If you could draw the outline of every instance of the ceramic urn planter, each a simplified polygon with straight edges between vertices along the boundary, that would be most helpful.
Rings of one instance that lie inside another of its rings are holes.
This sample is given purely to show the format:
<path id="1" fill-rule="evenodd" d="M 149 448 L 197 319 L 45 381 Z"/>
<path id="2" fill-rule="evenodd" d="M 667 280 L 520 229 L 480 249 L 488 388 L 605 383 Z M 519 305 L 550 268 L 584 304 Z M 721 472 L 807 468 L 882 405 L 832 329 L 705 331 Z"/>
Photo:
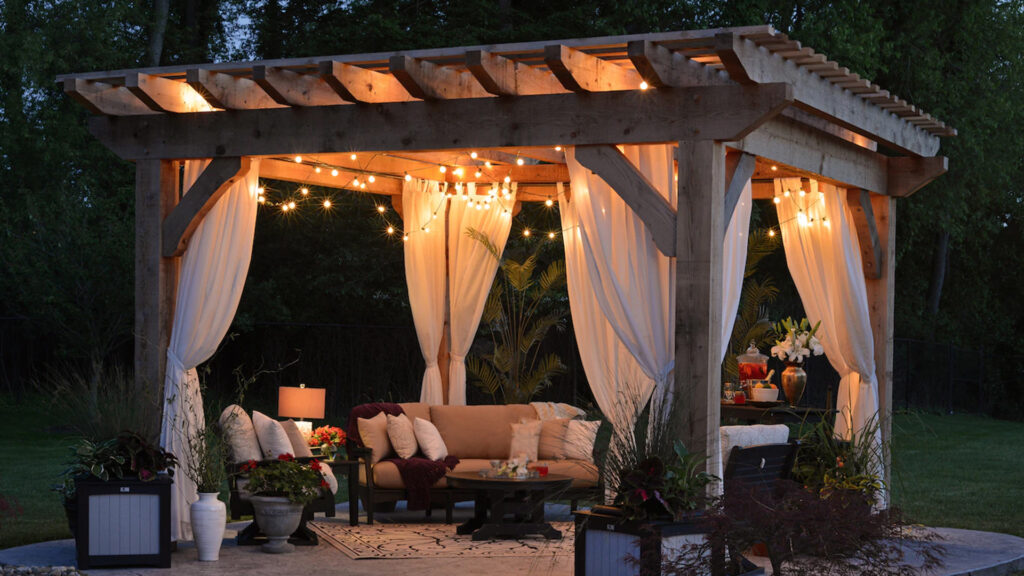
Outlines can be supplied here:
<path id="1" fill-rule="evenodd" d="M 190 511 L 193 535 L 198 552 L 198 561 L 217 561 L 225 532 L 226 522 L 226 504 L 218 499 L 218 493 L 199 493 L 199 500 L 191 504 Z"/>
<path id="2" fill-rule="evenodd" d="M 294 551 L 294 545 L 288 542 L 288 538 L 296 531 L 300 524 L 304 505 L 292 503 L 287 497 L 267 496 L 253 496 L 250 500 L 254 508 L 254 514 L 257 524 L 264 535 L 268 538 L 268 542 L 262 545 L 262 551 L 269 553 L 287 553 Z"/>

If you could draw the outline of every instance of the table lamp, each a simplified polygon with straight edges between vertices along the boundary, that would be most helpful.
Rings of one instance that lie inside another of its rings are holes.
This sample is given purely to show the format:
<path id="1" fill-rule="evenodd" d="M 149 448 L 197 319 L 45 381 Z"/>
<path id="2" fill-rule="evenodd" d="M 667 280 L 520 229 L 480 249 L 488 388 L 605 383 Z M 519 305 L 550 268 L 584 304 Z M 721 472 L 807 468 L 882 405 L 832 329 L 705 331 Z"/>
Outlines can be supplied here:
<path id="1" fill-rule="evenodd" d="M 312 431 L 312 422 L 303 420 L 305 418 L 316 419 L 323 419 L 325 415 L 325 388 L 307 388 L 305 384 L 301 384 L 297 387 L 283 386 L 279 387 L 279 417 L 286 418 L 298 418 L 297 425 L 300 431 L 308 438 Z"/>

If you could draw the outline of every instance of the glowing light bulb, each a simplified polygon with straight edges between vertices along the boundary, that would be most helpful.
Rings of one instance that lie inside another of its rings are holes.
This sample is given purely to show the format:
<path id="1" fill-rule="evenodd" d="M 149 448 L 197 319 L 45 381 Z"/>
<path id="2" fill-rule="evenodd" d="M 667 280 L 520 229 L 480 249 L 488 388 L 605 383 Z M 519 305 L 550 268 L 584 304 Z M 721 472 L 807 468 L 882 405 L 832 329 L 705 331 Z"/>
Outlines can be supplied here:
<path id="1" fill-rule="evenodd" d="M 555 232 L 551 231 L 553 232 L 549 232 L 548 237 L 550 239 L 554 239 L 556 236 Z"/>
<path id="2" fill-rule="evenodd" d="M 357 159 L 357 155 L 353 153 L 353 154 L 350 155 L 350 159 L 354 161 Z"/>
<path id="3" fill-rule="evenodd" d="M 822 222 L 826 228 L 830 228 L 830 222 L 827 217 L 822 217 Z"/>
<path id="4" fill-rule="evenodd" d="M 792 192 L 788 189 L 787 188 L 784 192 L 784 196 L 786 197 L 790 197 L 791 193 Z"/>
<path id="5" fill-rule="evenodd" d="M 265 203 L 266 200 L 265 197 L 261 196 L 258 197 L 258 202 L 261 204 Z"/>
<path id="6" fill-rule="evenodd" d="M 801 226 L 807 226 L 808 224 L 808 220 L 807 216 L 803 211 L 802 209 L 798 214 L 798 221 Z"/>
<path id="7" fill-rule="evenodd" d="M 322 170 L 320 166 L 316 166 L 314 170 L 316 174 L 317 173 L 318 174 L 322 172 Z"/>
<path id="8" fill-rule="evenodd" d="M 294 161 L 297 163 L 302 163 L 302 157 L 300 156 L 295 156 Z"/>
<path id="9" fill-rule="evenodd" d="M 358 187 L 360 184 L 358 177 L 357 177 L 353 179 L 352 184 L 354 186 Z"/>
<path id="10" fill-rule="evenodd" d="M 283 204 L 281 207 L 282 212 L 287 212 L 289 209 L 289 205 L 287 204 Z"/>
<path id="11" fill-rule="evenodd" d="M 261 196 L 264 195 L 265 191 L 265 188 L 263 187 L 259 187 L 257 190 L 257 194 Z"/>
<path id="12" fill-rule="evenodd" d="M 366 183 L 364 182 L 362 183 L 360 183 L 360 189 L 366 189 Z"/>
<path id="13" fill-rule="evenodd" d="M 770 237 L 774 237 L 775 236 L 775 232 L 774 229 L 770 229 L 768 232 L 768 236 Z"/>
<path id="14" fill-rule="evenodd" d="M 520 158 L 517 158 L 516 163 L 519 166 L 523 166 L 524 164 L 524 159 Z"/>
<path id="15" fill-rule="evenodd" d="M 371 175 L 370 174 L 367 179 L 369 183 L 374 183 L 375 181 L 375 176 Z"/>
<path id="16" fill-rule="evenodd" d="M 510 214 L 510 210 L 506 208 L 506 209 L 503 210 L 503 215 L 508 215 Z"/>
<path id="17" fill-rule="evenodd" d="M 776 204 L 780 204 L 781 202 L 781 198 L 777 196 L 773 198 L 773 202 Z"/>
<path id="18" fill-rule="evenodd" d="M 482 176 L 482 172 L 479 170 L 477 170 L 474 175 L 476 179 L 477 178 L 481 178 Z"/>
<path id="19" fill-rule="evenodd" d="M 411 181 L 412 179 L 411 175 L 407 173 L 405 173 L 404 178 L 406 182 Z"/>
<path id="20" fill-rule="evenodd" d="M 288 204 L 288 208 L 290 209 L 294 209 L 296 207 L 296 203 L 294 201 L 290 201 Z"/>
<path id="21" fill-rule="evenodd" d="M 406 242 L 410 239 L 409 238 L 408 234 L 404 234 L 402 239 L 405 243 Z"/>
<path id="22" fill-rule="evenodd" d="M 806 191 L 804 189 L 800 189 L 798 193 L 800 197 L 804 197 L 806 195 Z"/>
<path id="23" fill-rule="evenodd" d="M 645 81 L 642 81 L 639 86 L 640 90 L 646 90 L 649 88 L 649 84 Z"/>
<path id="24" fill-rule="evenodd" d="M 304 187 L 300 189 L 301 194 L 304 195 L 304 196 L 309 194 L 309 192 L 308 188 Z"/>
<path id="25" fill-rule="evenodd" d="M 477 152 L 474 151 L 470 153 L 470 157 L 473 159 L 477 159 L 478 155 Z"/>
<path id="26" fill-rule="evenodd" d="M 524 237 L 528 237 L 532 234 L 531 233 L 529 229 L 524 229 L 523 231 L 523 235 Z"/>
<path id="27" fill-rule="evenodd" d="M 462 176 L 464 172 L 462 168 L 460 167 L 458 168 L 457 168 L 453 171 L 454 175 L 461 177 Z"/>
<path id="28" fill-rule="evenodd" d="M 392 226 L 388 226 L 386 230 L 386 232 L 388 235 L 392 235 L 395 231 L 394 227 Z"/>
<path id="29" fill-rule="evenodd" d="M 382 214 L 386 212 L 386 210 L 385 206 L 381 205 L 378 205 L 377 207 L 377 211 Z"/>
<path id="30" fill-rule="evenodd" d="M 502 195 L 504 196 L 508 196 L 510 193 L 509 189 L 503 187 L 502 190 Z"/>
<path id="31" fill-rule="evenodd" d="M 491 162 L 488 160 L 489 161 L 485 161 L 485 167 L 487 168 L 491 168 L 492 166 Z"/>
<path id="32" fill-rule="evenodd" d="M 555 146 L 554 150 L 558 152 L 562 151 L 562 147 L 560 146 Z"/>
<path id="33" fill-rule="evenodd" d="M 430 231 L 430 230 L 429 226 L 424 226 L 423 229 L 424 233 L 429 233 Z"/>
<path id="34" fill-rule="evenodd" d="M 772 165 L 770 169 L 773 171 L 777 171 L 778 169 L 779 168 L 775 165 Z"/>
<path id="35" fill-rule="evenodd" d="M 447 170 L 446 166 L 442 165 L 440 166 L 439 167 L 439 171 L 442 173 L 446 173 L 447 171 Z"/>
<path id="36" fill-rule="evenodd" d="M 339 175 L 339 171 L 336 169 L 332 169 L 331 174 L 333 177 L 337 177 Z"/>
<path id="37" fill-rule="evenodd" d="M 476 205 L 476 209 L 478 210 L 482 210 L 484 206 L 482 203 L 477 203 Z"/>
<path id="38" fill-rule="evenodd" d="M 506 175 L 504 179 L 504 182 L 507 184 L 511 182 L 511 180 L 510 176 Z"/>
<path id="39" fill-rule="evenodd" d="M 331 202 L 329 199 L 325 199 L 323 203 L 323 206 L 326 210 L 327 209 L 331 208 L 332 203 Z"/>
<path id="40" fill-rule="evenodd" d="M 554 203 L 552 199 L 550 198 L 549 198 L 545 200 L 545 205 L 548 207 L 552 207 Z"/>

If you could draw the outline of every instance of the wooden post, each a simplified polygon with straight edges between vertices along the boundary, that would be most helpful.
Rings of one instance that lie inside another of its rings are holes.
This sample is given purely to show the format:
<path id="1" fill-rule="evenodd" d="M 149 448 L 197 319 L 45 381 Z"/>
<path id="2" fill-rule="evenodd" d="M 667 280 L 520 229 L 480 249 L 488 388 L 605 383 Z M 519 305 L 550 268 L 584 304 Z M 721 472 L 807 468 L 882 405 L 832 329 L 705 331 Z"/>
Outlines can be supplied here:
<path id="1" fill-rule="evenodd" d="M 891 446 L 893 385 L 894 291 L 895 263 L 895 199 L 887 196 L 872 194 L 870 200 L 877 226 L 878 239 L 882 260 L 878 269 L 880 273 L 878 278 L 866 277 L 866 289 L 874 341 L 874 352 L 879 399 L 879 423 L 881 430 L 883 445 Z M 891 466 L 890 453 L 884 453 L 885 463 L 885 482 L 891 486 Z"/>
<path id="2" fill-rule="evenodd" d="M 140 160 L 136 162 L 135 253 L 135 312 L 134 335 L 135 340 L 134 371 L 135 385 L 148 387 L 161 399 L 163 390 L 167 351 L 173 321 L 179 258 L 163 258 L 162 253 L 162 222 L 179 201 L 179 174 L 177 162 L 163 160 Z"/>
<path id="3" fill-rule="evenodd" d="M 675 369 L 674 395 L 670 420 L 671 429 L 685 444 L 688 450 L 707 456 L 706 469 L 713 474 L 717 469 L 720 457 L 715 449 L 719 444 L 721 367 L 721 329 L 722 239 L 724 235 L 725 147 L 719 142 L 706 141 L 680 141 L 677 153 L 678 171 L 677 236 L 676 252 Z"/>

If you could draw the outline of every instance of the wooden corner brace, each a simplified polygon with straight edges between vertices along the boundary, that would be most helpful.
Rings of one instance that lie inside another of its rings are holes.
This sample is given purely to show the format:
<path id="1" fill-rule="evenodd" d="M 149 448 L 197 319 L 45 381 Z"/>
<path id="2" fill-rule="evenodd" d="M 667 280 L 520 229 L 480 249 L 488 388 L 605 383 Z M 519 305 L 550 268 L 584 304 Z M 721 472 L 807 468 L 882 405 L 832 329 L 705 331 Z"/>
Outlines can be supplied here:
<path id="1" fill-rule="evenodd" d="M 865 277 L 869 279 L 878 279 L 882 277 L 883 265 L 883 248 L 880 242 L 877 224 L 872 205 L 869 191 L 860 189 L 848 189 L 847 194 L 847 203 L 853 216 L 854 223 L 859 242 Z"/>
<path id="2" fill-rule="evenodd" d="M 605 181 L 641 219 L 652 235 L 655 245 L 665 255 L 673 258 L 676 254 L 676 212 L 654 187 L 615 146 L 600 145 L 576 146 L 575 157 L 583 165 Z"/>
<path id="3" fill-rule="evenodd" d="M 220 157 L 212 160 L 174 209 L 165 219 L 162 226 L 162 253 L 165 258 L 180 256 L 184 253 L 190 238 L 204 217 L 229 188 L 241 178 L 249 169 L 251 161 L 249 157 Z"/>
<path id="4" fill-rule="evenodd" d="M 725 203 L 723 215 L 726 229 L 732 217 L 746 183 L 750 180 L 754 173 L 756 166 L 756 156 L 746 153 L 728 153 L 726 157 L 726 173 L 727 181 L 725 195 Z"/>

